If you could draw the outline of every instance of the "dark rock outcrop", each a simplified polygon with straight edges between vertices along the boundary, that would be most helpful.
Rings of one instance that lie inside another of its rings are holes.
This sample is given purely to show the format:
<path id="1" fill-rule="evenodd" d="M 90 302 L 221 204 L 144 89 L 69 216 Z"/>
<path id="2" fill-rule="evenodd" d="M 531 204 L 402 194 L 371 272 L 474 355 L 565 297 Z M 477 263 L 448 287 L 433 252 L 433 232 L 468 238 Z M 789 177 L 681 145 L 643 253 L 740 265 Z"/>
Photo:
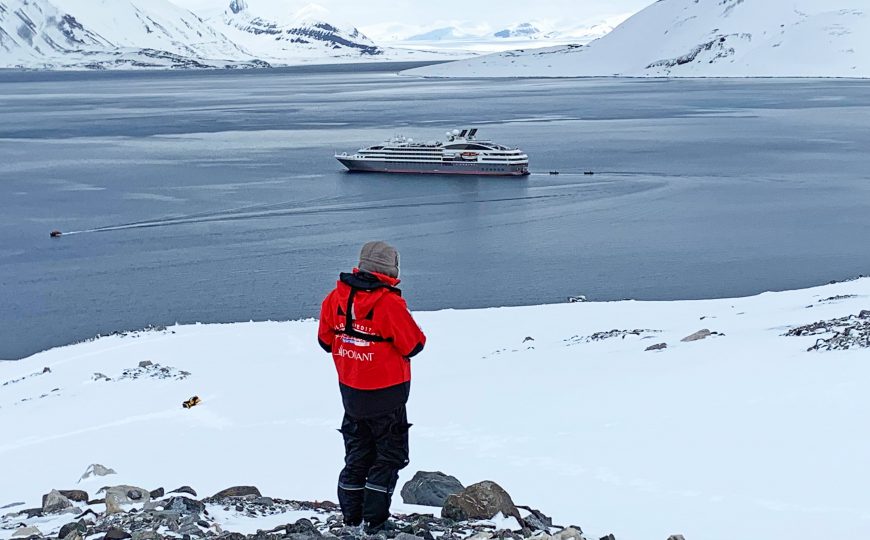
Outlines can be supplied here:
<path id="1" fill-rule="evenodd" d="M 490 519 L 501 512 L 504 516 L 512 516 L 521 521 L 520 515 L 510 496 L 501 486 L 491 481 L 485 481 L 470 486 L 459 493 L 451 495 L 446 499 L 441 513 L 442 517 L 452 519 L 457 521 L 479 519 Z"/>
<path id="2" fill-rule="evenodd" d="M 213 499 L 218 499 L 232 497 L 240 497 L 251 496 L 260 497 L 262 496 L 258 488 L 251 486 L 235 486 L 223 490 L 210 497 Z"/>
<path id="3" fill-rule="evenodd" d="M 419 471 L 402 487 L 401 494 L 404 503 L 428 506 L 442 507 L 448 497 L 461 492 L 464 488 L 460 481 L 454 477 L 440 472 L 433 472 Z"/>

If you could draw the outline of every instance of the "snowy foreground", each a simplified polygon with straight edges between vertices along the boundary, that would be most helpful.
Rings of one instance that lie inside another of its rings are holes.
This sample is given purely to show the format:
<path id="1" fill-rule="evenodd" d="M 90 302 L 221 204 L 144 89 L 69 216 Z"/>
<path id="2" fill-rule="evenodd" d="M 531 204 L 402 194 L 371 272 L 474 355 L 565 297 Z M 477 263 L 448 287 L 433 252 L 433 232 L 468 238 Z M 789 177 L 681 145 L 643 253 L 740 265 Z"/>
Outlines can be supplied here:
<path id="1" fill-rule="evenodd" d="M 415 380 L 408 414 L 412 422 L 412 465 L 403 472 L 400 485 L 418 470 L 442 470 L 468 485 L 484 479 L 499 481 L 518 503 L 538 507 L 561 524 L 580 524 L 591 539 L 612 531 L 618 539 L 663 539 L 680 532 L 689 540 L 828 538 L 857 538 L 870 536 L 870 442 L 865 423 L 870 414 L 870 349 L 807 350 L 832 334 L 824 329 L 799 337 L 783 335 L 795 327 L 861 313 L 870 307 L 870 278 L 805 290 L 710 301 L 589 303 L 416 314 L 431 340 L 428 349 L 414 360 Z M 343 458 L 338 427 L 342 413 L 331 360 L 315 344 L 316 321 L 183 326 L 106 338 L 41 353 L 21 361 L 0 363 L 0 506 L 21 501 L 34 508 L 51 488 L 96 490 L 107 483 L 171 489 L 187 483 L 205 496 L 232 485 L 256 485 L 265 495 L 303 500 L 334 499 L 334 483 Z M 227 515 L 233 526 L 251 531 L 293 521 L 295 516 L 271 516 L 268 523 Z M 92 462 L 112 467 L 119 475 L 75 483 Z M 694 342 L 680 341 L 703 328 L 718 333 Z M 183 410 L 181 402 L 195 394 L 203 399 L 200 406 Z M 667 342 L 667 349 L 647 352 L 649 346 Z M 160 365 L 137 368 L 142 360 Z"/>
<path id="2" fill-rule="evenodd" d="M 870 14 L 867 0 L 659 0 L 622 23 L 610 33 L 586 46 L 572 45 L 533 50 L 512 51 L 411 70 L 407 74 L 432 77 L 575 77 L 598 76 L 663 77 L 837 77 L 860 78 L 870 77 Z"/>

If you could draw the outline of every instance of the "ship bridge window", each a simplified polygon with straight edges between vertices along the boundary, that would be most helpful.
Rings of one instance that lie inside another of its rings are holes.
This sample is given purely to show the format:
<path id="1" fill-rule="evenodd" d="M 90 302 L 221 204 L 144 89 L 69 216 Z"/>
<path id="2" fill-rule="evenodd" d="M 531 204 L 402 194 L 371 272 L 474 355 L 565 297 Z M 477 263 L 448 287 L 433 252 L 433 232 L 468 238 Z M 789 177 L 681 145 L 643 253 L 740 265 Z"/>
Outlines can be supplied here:
<path id="1" fill-rule="evenodd" d="M 478 144 L 452 144 L 454 145 L 449 145 L 445 147 L 445 149 L 452 150 L 489 150 L 489 147 Z"/>

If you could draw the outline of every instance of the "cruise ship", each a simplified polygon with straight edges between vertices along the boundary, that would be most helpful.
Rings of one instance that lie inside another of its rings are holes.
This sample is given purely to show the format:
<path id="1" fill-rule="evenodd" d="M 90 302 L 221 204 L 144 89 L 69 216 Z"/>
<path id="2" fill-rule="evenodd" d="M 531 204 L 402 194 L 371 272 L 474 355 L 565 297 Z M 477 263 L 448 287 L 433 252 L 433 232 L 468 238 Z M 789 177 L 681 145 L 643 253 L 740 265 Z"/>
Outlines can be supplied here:
<path id="1" fill-rule="evenodd" d="M 371 172 L 417 174 L 444 174 L 520 176 L 529 174 L 529 160 L 527 155 L 518 148 L 511 148 L 486 140 L 477 140 L 478 129 L 457 129 L 446 133 L 446 142 L 436 141 L 424 143 L 416 142 L 412 139 L 399 136 L 384 143 L 361 149 L 353 154 L 344 153 L 336 154 L 335 158 L 352 172 Z"/>

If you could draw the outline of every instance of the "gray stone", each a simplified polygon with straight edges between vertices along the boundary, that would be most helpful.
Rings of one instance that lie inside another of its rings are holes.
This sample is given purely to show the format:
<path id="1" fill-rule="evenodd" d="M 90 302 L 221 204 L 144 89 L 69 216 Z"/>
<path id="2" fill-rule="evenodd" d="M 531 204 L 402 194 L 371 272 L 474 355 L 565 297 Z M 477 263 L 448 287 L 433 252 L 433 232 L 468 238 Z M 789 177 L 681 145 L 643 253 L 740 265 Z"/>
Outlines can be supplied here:
<path id="1" fill-rule="evenodd" d="M 402 487 L 401 494 L 404 503 L 428 506 L 442 507 L 448 496 L 461 492 L 464 487 L 458 479 L 440 472 L 433 472 L 419 471 Z"/>
<path id="2" fill-rule="evenodd" d="M 181 514 L 191 514 L 193 513 L 198 514 L 203 513 L 205 509 L 205 505 L 200 501 L 186 497 L 178 496 L 170 499 L 168 503 L 165 506 L 165 510 L 177 512 Z"/>
<path id="3" fill-rule="evenodd" d="M 58 534 L 58 539 L 64 539 L 73 532 L 77 532 L 80 536 L 86 534 L 87 528 L 83 522 L 79 521 L 77 522 L 72 522 L 68 523 L 61 528 Z"/>
<path id="4" fill-rule="evenodd" d="M 150 492 L 150 496 L 152 500 L 162 498 L 165 494 L 165 489 L 161 487 L 157 489 Z"/>
<path id="5" fill-rule="evenodd" d="M 551 536 L 553 540 L 584 540 L 582 534 L 582 530 L 578 527 L 568 527 Z"/>
<path id="6" fill-rule="evenodd" d="M 116 498 L 116 502 L 120 504 L 145 503 L 151 500 L 150 492 L 148 490 L 134 486 L 126 485 L 120 485 L 103 488 L 99 492 L 105 492 L 107 501 L 110 494 Z"/>
<path id="7" fill-rule="evenodd" d="M 703 329 L 685 337 L 680 341 L 685 342 L 692 342 L 702 340 L 714 334 L 708 329 Z"/>
<path id="8" fill-rule="evenodd" d="M 422 537 L 407 533 L 403 532 L 400 532 L 395 538 L 395 540 L 423 540 L 423 538 Z"/>
<path id="9" fill-rule="evenodd" d="M 162 536 L 154 530 L 139 530 L 132 533 L 132 540 L 162 540 Z"/>
<path id="10" fill-rule="evenodd" d="M 675 534 L 677 535 L 672 535 L 667 539 L 670 540 L 685 540 L 684 536 L 681 534 Z"/>
<path id="11" fill-rule="evenodd" d="M 17 528 L 13 534 L 12 533 L 12 538 L 27 538 L 35 536 L 40 538 L 44 536 L 37 527 L 33 526 Z"/>
<path id="12" fill-rule="evenodd" d="M 470 486 L 459 493 L 448 496 L 442 509 L 441 517 L 460 521 L 474 519 L 490 519 L 500 512 L 505 516 L 513 516 L 520 522 L 521 517 L 509 494 L 504 489 L 494 482 L 490 481 L 485 481 Z"/>
<path id="13" fill-rule="evenodd" d="M 858 316 L 859 318 L 863 319 L 870 318 L 870 310 L 861 310 Z"/>
<path id="14" fill-rule="evenodd" d="M 121 506 L 121 500 L 119 496 L 113 493 L 110 494 L 107 494 L 104 500 L 106 507 L 106 515 L 112 515 L 121 513 L 125 512 Z"/>
<path id="15" fill-rule="evenodd" d="M 88 493 L 82 490 L 58 490 L 60 494 L 68 498 L 70 501 L 86 503 L 89 499 Z"/>
<path id="16" fill-rule="evenodd" d="M 665 343 L 660 343 L 648 347 L 644 350 L 647 351 L 654 351 L 663 350 L 667 348 L 667 344 Z"/>
<path id="17" fill-rule="evenodd" d="M 143 360 L 145 361 L 140 361 L 138 365 L 139 368 L 144 368 L 154 365 L 152 364 L 154 363 L 149 360 Z"/>
<path id="18" fill-rule="evenodd" d="M 43 496 L 43 508 L 42 506 L 43 513 L 58 513 L 73 506 L 69 499 L 56 490 L 52 490 L 51 492 Z"/>
<path id="19" fill-rule="evenodd" d="M 599 539 L 601 540 L 616 540 L 615 535 L 611 533 L 601 538 Z"/>
<path id="20" fill-rule="evenodd" d="M 260 497 L 253 500 L 252 504 L 263 506 L 271 507 L 275 504 L 273 499 L 269 497 Z"/>
<path id="21" fill-rule="evenodd" d="M 223 490 L 215 494 L 212 498 L 244 497 L 249 496 L 261 497 L 262 496 L 260 492 L 256 487 L 250 486 L 235 486 Z"/>
<path id="22" fill-rule="evenodd" d="M 290 536 L 295 535 L 303 536 L 307 538 L 320 538 L 323 536 L 310 520 L 303 518 L 298 520 L 294 524 L 285 526 L 286 534 Z"/>
<path id="23" fill-rule="evenodd" d="M 124 540 L 132 537 L 131 535 L 122 529 L 115 527 L 110 527 L 103 538 L 103 540 Z"/>
<path id="24" fill-rule="evenodd" d="M 196 491 L 192 488 L 189 486 L 183 486 L 169 492 L 170 494 L 175 493 L 189 494 L 190 495 L 194 497 L 198 496 Z"/>
<path id="25" fill-rule="evenodd" d="M 545 515 L 540 511 L 527 507 L 520 507 L 528 511 L 529 515 L 523 520 L 527 528 L 533 531 L 549 531 L 549 528 L 553 526 L 552 518 Z"/>
<path id="26" fill-rule="evenodd" d="M 99 464 L 92 464 L 86 469 L 85 473 L 81 476 L 80 481 L 96 476 L 106 476 L 116 474 L 118 473 L 112 469 Z"/>

